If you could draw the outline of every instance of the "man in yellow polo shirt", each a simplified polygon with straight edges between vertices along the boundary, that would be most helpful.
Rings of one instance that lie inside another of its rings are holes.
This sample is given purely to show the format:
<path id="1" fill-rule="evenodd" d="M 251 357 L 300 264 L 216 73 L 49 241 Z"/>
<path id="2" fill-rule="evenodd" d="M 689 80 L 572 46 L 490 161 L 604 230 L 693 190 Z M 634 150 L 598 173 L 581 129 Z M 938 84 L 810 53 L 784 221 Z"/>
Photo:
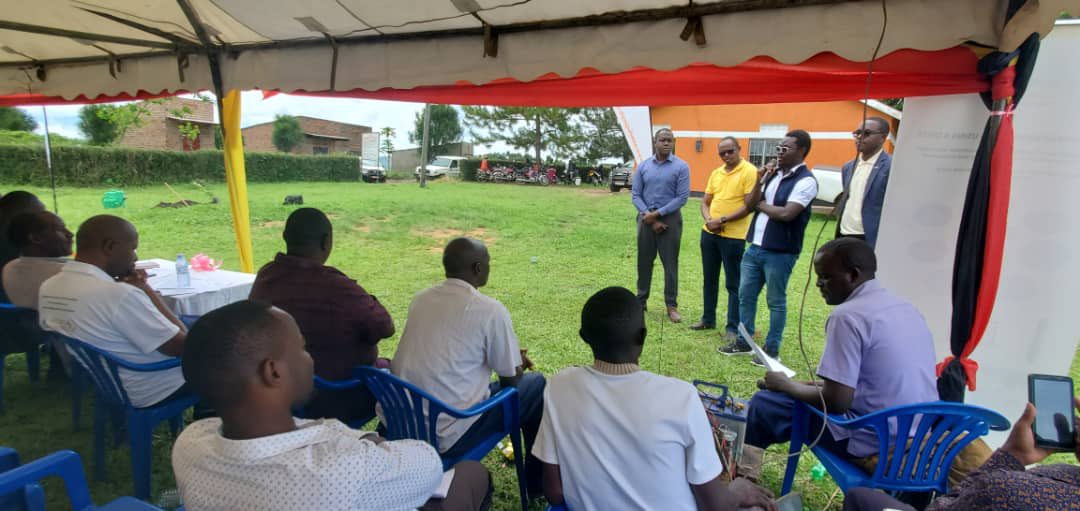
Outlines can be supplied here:
<path id="1" fill-rule="evenodd" d="M 739 322 L 739 296 L 740 268 L 750 221 L 744 199 L 752 190 L 757 178 L 757 168 L 741 158 L 739 142 L 734 138 L 726 137 L 718 144 L 718 152 L 725 165 L 712 171 L 707 184 L 700 212 L 705 222 L 702 231 L 700 241 L 704 281 L 703 289 L 704 309 L 701 319 L 689 328 L 696 330 L 716 328 L 716 311 L 718 300 L 720 270 L 722 266 L 725 274 L 725 287 L 728 293 L 727 319 L 724 338 L 734 342 Z"/>

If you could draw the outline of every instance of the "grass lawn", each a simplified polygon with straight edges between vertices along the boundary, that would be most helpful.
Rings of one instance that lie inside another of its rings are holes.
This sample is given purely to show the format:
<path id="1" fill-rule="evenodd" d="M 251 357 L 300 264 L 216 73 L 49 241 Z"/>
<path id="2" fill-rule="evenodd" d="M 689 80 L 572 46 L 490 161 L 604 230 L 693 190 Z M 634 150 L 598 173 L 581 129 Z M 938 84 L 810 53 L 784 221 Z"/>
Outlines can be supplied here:
<path id="1" fill-rule="evenodd" d="M 628 193 L 612 194 L 603 189 L 436 182 L 421 190 L 415 184 L 313 183 L 256 184 L 249 187 L 256 269 L 283 248 L 280 231 L 293 206 L 281 206 L 284 195 L 303 194 L 306 204 L 330 214 L 336 228 L 335 249 L 329 262 L 359 281 L 387 307 L 401 333 L 412 295 L 442 279 L 441 249 L 449 238 L 463 234 L 485 240 L 492 255 L 492 275 L 484 292 L 502 302 L 510 309 L 518 336 L 539 370 L 549 375 L 567 366 L 591 363 L 591 353 L 577 335 L 582 305 L 593 292 L 613 284 L 633 289 L 635 281 L 634 213 Z M 727 383 L 739 397 L 750 397 L 762 372 L 745 357 L 726 358 L 714 351 L 719 343 L 716 331 L 694 333 L 686 327 L 701 315 L 701 275 L 697 225 L 698 199 L 690 199 L 682 241 L 680 307 L 685 319 L 679 326 L 667 322 L 663 314 L 662 273 L 657 269 L 647 318 L 649 334 L 640 365 L 648 370 L 681 378 Z M 89 474 L 92 441 L 89 404 L 83 412 L 83 430 L 71 432 L 69 387 L 61 383 L 28 383 L 22 356 L 10 356 L 6 361 L 5 392 L 6 414 L 0 416 L 0 444 L 18 449 L 25 461 L 68 447 L 80 453 Z M 152 208 L 157 202 L 178 200 L 165 187 L 127 188 L 128 206 L 111 212 L 128 218 L 140 229 L 140 256 L 172 259 L 180 251 L 190 256 L 201 251 L 224 261 L 226 269 L 239 269 L 228 203 L 205 204 L 183 209 Z M 809 269 L 811 241 L 796 265 L 789 289 L 789 322 L 780 356 L 804 378 L 809 372 L 800 354 L 798 310 Z M 108 450 L 108 481 L 92 481 L 91 489 L 97 503 L 133 492 L 127 447 Z M 102 212 L 101 189 L 60 189 L 59 210 L 73 232 L 83 219 Z M 824 343 L 824 325 L 829 309 L 815 289 L 810 289 L 802 329 L 809 362 L 815 367 Z M 495 509 L 514 509 L 518 502 L 513 470 L 495 453 L 486 460 L 496 477 Z M 803 458 L 795 487 L 804 493 L 809 509 L 823 509 L 836 486 L 830 480 L 810 481 L 811 455 Z M 176 487 L 168 460 L 171 440 L 163 427 L 155 441 L 153 494 Z M 779 492 L 787 447 L 774 447 L 767 454 L 764 475 L 768 487 Z M 193 186 L 178 186 L 184 197 L 202 202 L 207 197 Z M 50 509 L 61 509 L 58 484 L 49 488 Z M 397 344 L 397 336 L 381 343 L 383 356 L 392 356 Z M 213 184 L 207 188 L 224 201 L 228 198 L 224 184 Z M 822 219 L 816 217 L 807 231 L 811 240 L 820 231 Z M 758 324 L 767 325 L 762 297 Z M 50 203 L 46 189 L 30 189 Z M 1080 376 L 1074 360 L 1073 378 Z"/>

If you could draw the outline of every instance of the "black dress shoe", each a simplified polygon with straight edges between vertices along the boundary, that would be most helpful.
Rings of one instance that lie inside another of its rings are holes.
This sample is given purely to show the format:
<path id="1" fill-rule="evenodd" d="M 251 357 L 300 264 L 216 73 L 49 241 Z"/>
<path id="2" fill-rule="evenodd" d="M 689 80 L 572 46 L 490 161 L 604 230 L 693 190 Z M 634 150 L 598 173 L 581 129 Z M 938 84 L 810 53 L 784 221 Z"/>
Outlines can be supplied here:
<path id="1" fill-rule="evenodd" d="M 701 321 L 699 321 L 689 326 L 689 328 L 696 331 L 705 330 L 710 330 L 715 328 L 715 325 L 708 325 Z"/>

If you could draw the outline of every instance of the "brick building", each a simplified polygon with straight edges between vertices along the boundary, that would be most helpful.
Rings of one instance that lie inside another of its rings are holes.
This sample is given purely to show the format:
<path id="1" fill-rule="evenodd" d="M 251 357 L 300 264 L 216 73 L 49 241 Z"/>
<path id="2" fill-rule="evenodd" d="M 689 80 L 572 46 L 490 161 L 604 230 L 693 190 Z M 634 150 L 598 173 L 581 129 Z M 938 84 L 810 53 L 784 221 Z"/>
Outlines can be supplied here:
<path id="1" fill-rule="evenodd" d="M 150 113 L 142 119 L 142 126 L 131 127 L 119 141 L 120 146 L 147 149 L 186 151 L 214 148 L 214 132 L 217 124 L 214 120 L 214 102 L 174 97 L 166 99 L 161 102 L 144 102 L 144 106 Z M 198 138 L 190 139 L 181 133 L 180 126 L 190 124 L 199 127 Z M 181 111 L 186 107 L 186 113 Z"/>
<path id="2" fill-rule="evenodd" d="M 362 134 L 373 132 L 370 127 L 303 116 L 296 116 L 305 135 L 304 140 L 290 153 L 307 155 L 318 154 L 347 153 L 359 156 L 362 152 Z M 273 122 L 267 122 L 242 128 L 242 133 L 245 151 L 260 152 L 273 152 L 277 150 L 272 141 L 273 129 Z"/>

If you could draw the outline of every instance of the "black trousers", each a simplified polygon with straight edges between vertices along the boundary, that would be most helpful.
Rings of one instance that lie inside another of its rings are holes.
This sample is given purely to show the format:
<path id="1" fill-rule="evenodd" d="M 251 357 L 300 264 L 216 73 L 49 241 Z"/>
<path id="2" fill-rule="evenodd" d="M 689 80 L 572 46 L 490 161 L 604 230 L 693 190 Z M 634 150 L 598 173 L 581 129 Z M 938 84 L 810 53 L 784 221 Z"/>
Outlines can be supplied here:
<path id="1" fill-rule="evenodd" d="M 664 223 L 669 227 L 662 233 L 656 234 L 649 225 L 642 222 L 639 215 L 637 222 L 637 296 L 643 305 L 647 302 L 651 287 L 654 262 L 658 254 L 663 267 L 664 281 L 664 299 L 667 307 L 677 307 L 678 281 L 678 262 L 683 224 L 681 212 L 677 211 L 660 217 L 659 221 Z"/>

